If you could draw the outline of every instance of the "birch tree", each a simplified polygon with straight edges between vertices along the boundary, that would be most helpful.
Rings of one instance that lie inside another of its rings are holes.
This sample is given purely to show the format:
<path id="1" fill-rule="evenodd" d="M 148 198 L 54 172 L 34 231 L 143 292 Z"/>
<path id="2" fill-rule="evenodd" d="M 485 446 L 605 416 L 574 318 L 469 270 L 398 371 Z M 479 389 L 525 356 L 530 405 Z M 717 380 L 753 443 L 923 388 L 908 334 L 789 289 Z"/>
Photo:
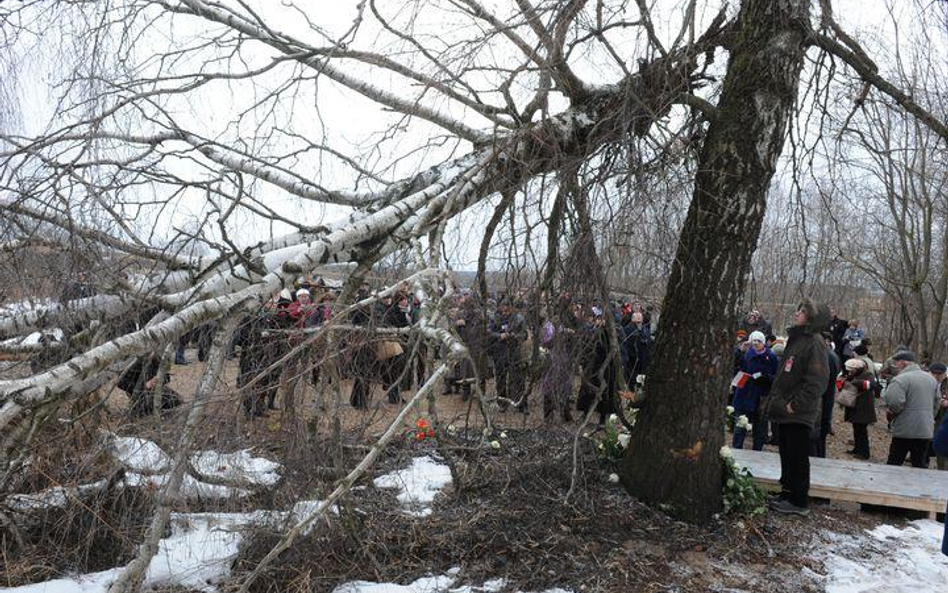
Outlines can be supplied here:
<path id="1" fill-rule="evenodd" d="M 164 317 L 137 331 L 99 335 L 62 363 L 29 377 L 0 380 L 0 472 L 13 471 L 34 421 L 107 381 L 135 356 L 160 349 L 199 324 L 222 318 L 239 303 L 265 300 L 301 275 L 332 264 L 375 262 L 459 218 L 484 229 L 485 208 L 494 207 L 483 243 L 490 251 L 491 235 L 506 213 L 533 203 L 536 192 L 552 196 L 563 173 L 574 172 L 601 205 L 641 187 L 618 182 L 668 168 L 668 160 L 689 161 L 691 202 L 681 229 L 662 306 L 662 326 L 645 402 L 622 473 L 629 491 L 686 519 L 704 522 L 720 508 L 720 397 L 730 337 L 766 206 L 766 194 L 795 108 L 805 56 L 828 54 L 941 138 L 948 137 L 944 122 L 883 76 L 864 50 L 834 21 L 829 0 L 816 8 L 801 0 L 743 0 L 738 9 L 694 0 L 657 6 L 606 0 L 485 2 L 470 0 L 391 2 L 363 0 L 332 11 L 308 3 L 187 0 L 122 0 L 111 2 L 14 3 L 1 14 L 20 34 L 4 50 L 22 64 L 52 36 L 77 41 L 68 45 L 54 106 L 41 125 L 6 125 L 0 132 L 0 195 L 9 249 L 35 245 L 64 249 L 83 248 L 111 262 L 128 261 L 127 274 L 113 273 L 98 295 L 0 317 L 0 337 L 13 337 L 45 327 L 109 323 L 147 304 L 164 310 Z M 439 251 L 441 232 L 427 249 Z"/>

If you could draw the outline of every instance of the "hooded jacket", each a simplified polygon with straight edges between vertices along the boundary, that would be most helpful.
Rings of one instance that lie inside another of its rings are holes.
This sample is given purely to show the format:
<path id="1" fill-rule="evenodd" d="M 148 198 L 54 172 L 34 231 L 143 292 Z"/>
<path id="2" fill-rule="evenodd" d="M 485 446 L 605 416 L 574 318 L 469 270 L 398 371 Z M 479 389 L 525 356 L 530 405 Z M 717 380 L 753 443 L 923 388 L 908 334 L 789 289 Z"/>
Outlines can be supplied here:
<path id="1" fill-rule="evenodd" d="M 787 328 L 788 341 L 769 395 L 769 400 L 764 409 L 769 420 L 779 424 L 803 424 L 811 429 L 820 421 L 822 397 L 827 388 L 829 377 L 826 349 L 820 331 L 828 326 L 830 318 L 828 307 L 807 299 L 801 304 L 808 321 L 806 325 Z"/>

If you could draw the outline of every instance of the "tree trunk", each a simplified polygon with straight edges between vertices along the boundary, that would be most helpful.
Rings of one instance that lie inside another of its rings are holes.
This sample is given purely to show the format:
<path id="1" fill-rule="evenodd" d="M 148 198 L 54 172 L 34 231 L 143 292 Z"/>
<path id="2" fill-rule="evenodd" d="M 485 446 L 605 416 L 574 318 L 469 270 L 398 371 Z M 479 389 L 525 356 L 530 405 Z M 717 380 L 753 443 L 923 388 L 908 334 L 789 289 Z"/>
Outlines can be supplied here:
<path id="1" fill-rule="evenodd" d="M 718 453 L 723 439 L 724 397 L 730 377 L 731 351 L 739 306 L 766 206 L 766 193 L 779 156 L 796 96 L 805 49 L 808 3 L 802 0 L 745 0 L 737 20 L 722 95 L 702 149 L 692 202 L 682 231 L 666 293 L 656 346 L 648 372 L 645 407 L 641 412 L 620 470 L 624 486 L 642 501 L 660 506 L 681 519 L 699 523 L 707 521 L 721 509 L 721 464 Z"/>

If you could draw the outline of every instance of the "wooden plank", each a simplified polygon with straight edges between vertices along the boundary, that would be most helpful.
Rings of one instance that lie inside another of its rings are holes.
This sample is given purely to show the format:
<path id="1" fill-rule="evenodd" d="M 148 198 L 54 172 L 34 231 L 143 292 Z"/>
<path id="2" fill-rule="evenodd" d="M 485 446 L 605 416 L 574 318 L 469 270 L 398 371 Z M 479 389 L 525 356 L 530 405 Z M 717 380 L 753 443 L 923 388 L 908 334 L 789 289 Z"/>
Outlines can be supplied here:
<path id="1" fill-rule="evenodd" d="M 811 479 L 810 496 L 853 502 L 944 513 L 948 500 L 948 472 L 926 469 L 892 466 L 854 461 L 816 458 L 810 457 Z M 757 483 L 768 489 L 779 490 L 780 462 L 778 453 L 734 450 L 734 457 L 738 466 L 747 468 Z"/>

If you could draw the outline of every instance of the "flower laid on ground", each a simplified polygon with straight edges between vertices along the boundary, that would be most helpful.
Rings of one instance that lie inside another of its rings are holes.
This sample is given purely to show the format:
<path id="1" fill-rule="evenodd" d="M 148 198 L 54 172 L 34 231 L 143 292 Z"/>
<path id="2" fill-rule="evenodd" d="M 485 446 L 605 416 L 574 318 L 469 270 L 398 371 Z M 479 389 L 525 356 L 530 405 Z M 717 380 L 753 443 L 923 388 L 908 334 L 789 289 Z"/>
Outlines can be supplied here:
<path id="1" fill-rule="evenodd" d="M 608 418 L 608 423 L 613 424 L 614 424 L 618 423 L 619 419 L 617 415 L 615 414 L 611 414 Z"/>
<path id="2" fill-rule="evenodd" d="M 500 449 L 501 447 L 500 443 L 496 440 L 490 442 L 490 447 L 494 449 Z"/>
<path id="3" fill-rule="evenodd" d="M 421 442 L 435 437 L 435 432 L 433 428 L 426 419 L 420 418 L 416 421 L 414 430 L 409 431 L 409 436 L 413 437 L 416 441 Z"/>
<path id="4" fill-rule="evenodd" d="M 722 446 L 720 450 L 720 456 L 725 459 L 729 459 L 733 458 L 733 453 L 730 447 L 726 446 Z"/>
<path id="5" fill-rule="evenodd" d="M 499 438 L 507 438 L 507 434 L 504 430 L 504 432 L 501 432 L 499 436 L 501 437 Z"/>
<path id="6" fill-rule="evenodd" d="M 618 483 L 619 481 L 619 476 L 615 473 L 613 473 L 609 475 L 608 479 L 609 483 Z"/>
<path id="7" fill-rule="evenodd" d="M 742 415 L 738 417 L 736 423 L 736 427 L 743 429 L 749 429 L 749 421 L 746 415 Z"/>
<path id="8" fill-rule="evenodd" d="M 630 441 L 631 435 L 627 433 L 620 433 L 617 437 L 618 443 L 623 449 L 627 447 Z"/>
<path id="9" fill-rule="evenodd" d="M 726 407 L 726 411 L 729 415 L 734 413 L 735 412 L 735 408 L 733 406 L 729 405 Z"/>

